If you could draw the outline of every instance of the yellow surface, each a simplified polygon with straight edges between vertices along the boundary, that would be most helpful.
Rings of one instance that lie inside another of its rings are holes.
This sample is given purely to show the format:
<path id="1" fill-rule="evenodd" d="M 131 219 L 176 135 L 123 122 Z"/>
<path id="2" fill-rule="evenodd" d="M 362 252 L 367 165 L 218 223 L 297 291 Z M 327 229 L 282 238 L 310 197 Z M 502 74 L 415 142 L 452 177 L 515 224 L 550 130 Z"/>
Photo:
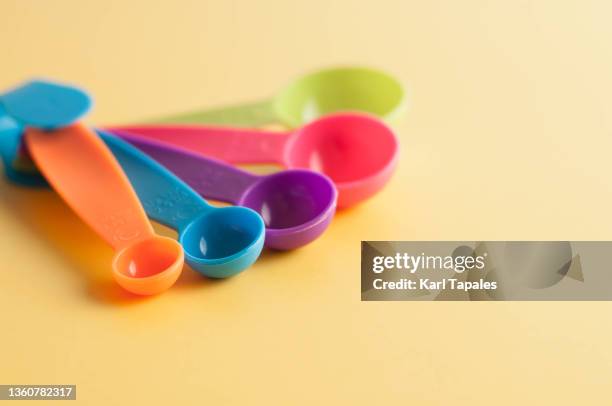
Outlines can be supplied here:
<path id="1" fill-rule="evenodd" d="M 111 124 L 195 108 L 258 99 L 297 74 L 325 65 L 359 63 L 381 67 L 398 75 L 412 89 L 412 108 L 400 130 L 403 156 L 397 174 L 385 192 L 358 208 L 339 214 L 323 238 L 298 252 L 265 255 L 253 268 L 236 278 L 219 282 L 206 281 L 189 270 L 169 293 L 147 300 L 133 300 L 116 289 L 110 277 L 111 251 L 50 191 L 25 190 L 0 182 L 0 383 L 77 384 L 79 403 L 88 405 L 133 404 L 161 405 L 336 404 L 489 405 L 546 404 L 608 404 L 612 359 L 612 303 L 360 303 L 359 240 L 372 239 L 611 239 L 612 113 L 612 6 L 603 1 L 333 1 L 166 1 L 0 0 L 0 89 L 35 75 L 71 81 L 89 89 L 96 97 L 96 109 L 89 122 Z"/>

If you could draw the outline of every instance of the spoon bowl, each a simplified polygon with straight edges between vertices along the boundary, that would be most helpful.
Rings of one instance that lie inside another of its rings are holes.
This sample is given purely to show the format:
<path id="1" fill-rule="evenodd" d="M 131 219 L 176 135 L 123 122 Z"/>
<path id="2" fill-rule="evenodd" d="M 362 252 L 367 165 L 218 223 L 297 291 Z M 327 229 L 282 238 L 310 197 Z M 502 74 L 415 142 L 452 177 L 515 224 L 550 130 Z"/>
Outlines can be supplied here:
<path id="1" fill-rule="evenodd" d="M 274 99 L 273 108 L 280 121 L 292 128 L 296 128 L 317 118 L 335 112 L 358 111 L 369 113 L 382 117 L 392 122 L 396 115 L 403 110 L 405 94 L 401 84 L 393 76 L 378 70 L 360 67 L 345 67 L 322 70 L 301 77 L 294 81 L 277 94 Z"/>
<path id="2" fill-rule="evenodd" d="M 114 258 L 112 266 L 114 278 L 120 286 L 133 293 L 141 295 L 147 295 L 165 291 L 173 285 L 181 274 L 184 259 L 183 250 L 180 244 L 171 238 L 160 236 L 154 236 L 136 242 L 118 251 Z"/>
<path id="3" fill-rule="evenodd" d="M 332 182 L 326 177 L 308 170 L 289 170 L 262 177 L 244 192 L 238 204 L 252 209 L 260 214 L 267 228 L 266 244 L 271 248 L 284 250 L 293 249 L 306 244 L 320 236 L 328 226 L 335 212 L 337 197 L 337 192 Z"/>
<path id="4" fill-rule="evenodd" d="M 186 261 L 191 267 L 213 278 L 225 278 L 236 274 L 247 268 L 256 261 L 263 247 L 265 232 L 265 226 L 260 216 L 251 209 L 240 207 L 226 207 L 209 210 L 189 223 L 180 233 L 179 240 L 185 251 Z"/>
<path id="5" fill-rule="evenodd" d="M 338 188 L 339 196 L 338 207 L 343 208 L 355 204 L 372 196 L 384 186 L 391 176 L 397 163 L 399 148 L 398 141 L 392 130 L 379 120 L 360 114 L 337 114 L 324 117 L 314 121 L 292 134 L 285 148 L 285 163 L 288 168 L 306 168 L 325 174 L 331 178 Z"/>

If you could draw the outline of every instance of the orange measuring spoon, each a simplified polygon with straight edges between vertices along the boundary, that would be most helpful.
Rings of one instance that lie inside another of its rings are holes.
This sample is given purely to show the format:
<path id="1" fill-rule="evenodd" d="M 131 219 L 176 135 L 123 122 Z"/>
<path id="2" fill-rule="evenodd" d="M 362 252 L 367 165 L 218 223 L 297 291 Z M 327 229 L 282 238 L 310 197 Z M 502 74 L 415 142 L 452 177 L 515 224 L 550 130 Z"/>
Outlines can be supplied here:
<path id="1" fill-rule="evenodd" d="M 184 258 L 183 249 L 176 240 L 156 235 L 141 205 L 126 176 L 112 154 L 94 132 L 79 123 L 71 126 L 47 132 L 27 127 L 24 139 L 37 166 L 50 184 L 82 219 L 115 249 L 116 253 L 112 265 L 114 278 L 122 287 L 131 292 L 142 295 L 158 294 L 174 284 L 182 270 Z"/>

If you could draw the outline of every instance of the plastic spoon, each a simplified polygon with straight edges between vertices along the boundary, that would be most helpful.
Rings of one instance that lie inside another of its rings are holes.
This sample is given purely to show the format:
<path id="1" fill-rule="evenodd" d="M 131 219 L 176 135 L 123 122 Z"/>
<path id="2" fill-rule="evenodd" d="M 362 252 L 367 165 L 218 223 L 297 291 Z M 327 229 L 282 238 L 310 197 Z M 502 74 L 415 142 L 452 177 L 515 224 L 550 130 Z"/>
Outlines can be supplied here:
<path id="1" fill-rule="evenodd" d="M 113 277 L 125 289 L 136 294 L 147 295 L 160 293 L 174 284 L 182 270 L 184 256 L 182 248 L 175 240 L 155 234 L 127 178 L 110 152 L 95 134 L 82 125 L 78 124 L 49 132 L 27 127 L 24 138 L 35 162 L 47 180 L 80 217 L 116 250 L 113 262 Z"/>
<path id="2" fill-rule="evenodd" d="M 406 100 L 404 89 L 397 79 L 382 71 L 363 67 L 344 67 L 321 70 L 304 76 L 292 82 L 271 99 L 236 107 L 223 108 L 209 111 L 201 111 L 154 120 L 157 123 L 173 123 L 231 125 L 242 127 L 255 127 L 280 122 L 292 128 L 298 127 L 320 116 L 339 111 L 362 111 L 376 115 L 391 123 L 405 110 Z"/>
<path id="3" fill-rule="evenodd" d="M 283 250 L 293 249 L 305 245 L 320 236 L 328 226 L 335 213 L 337 194 L 333 184 L 327 177 L 308 170 L 289 170 L 266 176 L 258 176 L 232 167 L 219 161 L 208 159 L 183 149 L 175 148 L 168 145 L 118 131 L 114 133 L 138 148 L 165 166 L 204 197 L 252 208 L 262 216 L 266 226 L 265 245 L 271 248 Z"/>
<path id="4" fill-rule="evenodd" d="M 356 204 L 370 197 L 380 190 L 390 178 L 395 168 L 399 149 L 397 139 L 392 130 L 376 118 L 361 114 L 344 113 L 327 116 L 316 120 L 293 132 L 285 133 L 223 128 L 210 128 L 198 126 L 130 126 L 116 128 L 135 134 L 183 148 L 232 163 L 256 163 L 273 162 L 288 168 L 307 168 L 324 173 L 333 180 L 339 192 L 338 207 L 343 208 Z"/>
<path id="5" fill-rule="evenodd" d="M 216 208 L 211 206 L 187 185 L 165 168 L 133 146 L 114 136 L 98 130 L 99 135 L 111 151 L 128 177 L 133 187 L 150 218 L 158 222 L 178 230 L 180 243 L 185 251 L 186 262 L 195 270 L 209 277 L 220 278 L 228 277 L 238 273 L 252 265 L 259 256 L 264 245 L 265 228 L 264 223 L 260 216 L 251 209 L 240 207 L 232 207 Z"/>

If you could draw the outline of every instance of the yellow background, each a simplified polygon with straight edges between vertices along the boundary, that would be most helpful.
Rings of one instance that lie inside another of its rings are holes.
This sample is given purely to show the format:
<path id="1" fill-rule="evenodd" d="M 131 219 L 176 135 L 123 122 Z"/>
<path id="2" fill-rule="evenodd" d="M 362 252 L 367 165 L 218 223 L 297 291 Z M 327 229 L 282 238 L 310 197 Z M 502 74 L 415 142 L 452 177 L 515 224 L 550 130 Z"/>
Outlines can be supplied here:
<path id="1" fill-rule="evenodd" d="M 490 405 L 543 404 L 608 404 L 612 361 L 612 303 L 520 303 L 360 302 L 359 240 L 488 239 L 610 239 L 612 227 L 610 182 L 612 135 L 612 7 L 606 1 L 322 1 L 136 1 L 0 0 L 0 89 L 37 75 L 78 83 L 96 96 L 96 107 L 88 122 L 106 124 L 132 121 L 190 109 L 260 99 L 301 73 L 331 65 L 353 63 L 380 67 L 397 75 L 410 88 L 411 108 L 399 130 L 403 153 L 397 174 L 384 192 L 357 208 L 339 214 L 324 237 L 297 252 L 265 255 L 250 270 L 231 280 L 212 282 L 187 269 L 175 288 L 158 297 L 137 301 L 116 289 L 110 277 L 111 251 L 50 191 L 24 190 L 0 181 L 0 383 L 77 384 L 79 403 L 90 405 L 128 404 L 304 404 Z"/>

